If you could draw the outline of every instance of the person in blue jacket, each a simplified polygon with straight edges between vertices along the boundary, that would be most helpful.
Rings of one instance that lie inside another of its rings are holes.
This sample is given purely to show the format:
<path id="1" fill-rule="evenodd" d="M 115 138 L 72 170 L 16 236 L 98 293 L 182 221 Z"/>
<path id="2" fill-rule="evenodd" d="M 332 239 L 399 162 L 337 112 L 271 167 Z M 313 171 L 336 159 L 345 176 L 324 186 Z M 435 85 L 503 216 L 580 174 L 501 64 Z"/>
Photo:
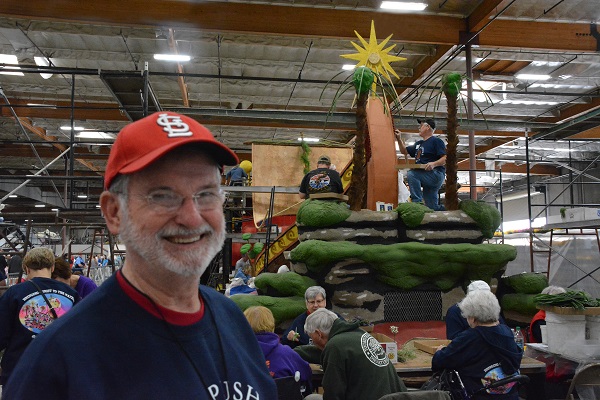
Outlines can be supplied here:
<path id="1" fill-rule="evenodd" d="M 465 317 L 463 316 L 457 303 L 449 307 L 446 313 L 445 319 L 446 329 L 446 338 L 450 340 L 454 339 L 457 335 L 466 330 L 469 329 L 469 324 Z M 485 281 L 479 280 L 475 280 L 470 283 L 467 288 L 467 294 L 476 290 L 484 290 L 491 291 L 490 286 Z M 502 316 L 502 312 L 501 310 L 499 318 L 500 323 L 506 325 L 504 318 Z"/>
<path id="2" fill-rule="evenodd" d="M 484 290 L 478 290 L 470 292 L 459 304 L 462 314 L 468 321 L 470 329 L 462 332 L 451 341 L 446 347 L 440 346 L 432 358 L 432 370 L 452 369 L 458 372 L 468 394 L 472 394 L 487 384 L 518 374 L 523 352 L 516 344 L 512 332 L 509 327 L 499 322 L 500 306 L 496 297 L 492 292 Z M 492 398 L 498 400 L 518 400 L 519 396 L 515 381 L 496 388 L 487 390 L 482 393 L 478 394 L 476 398 Z"/>
<path id="3" fill-rule="evenodd" d="M 160 111 L 132 123 L 121 130 L 111 149 L 104 178 L 105 189 L 100 198 L 102 213 L 111 234 L 119 235 L 126 247 L 126 261 L 121 269 L 66 315 L 55 322 L 33 341 L 23 355 L 4 389 L 3 399 L 89 400 L 100 399 L 277 399 L 276 386 L 268 371 L 263 354 L 246 319 L 237 305 L 214 289 L 198 285 L 200 277 L 223 246 L 225 238 L 224 197 L 220 189 L 222 166 L 237 164 L 237 156 L 194 119 L 177 113 Z"/>

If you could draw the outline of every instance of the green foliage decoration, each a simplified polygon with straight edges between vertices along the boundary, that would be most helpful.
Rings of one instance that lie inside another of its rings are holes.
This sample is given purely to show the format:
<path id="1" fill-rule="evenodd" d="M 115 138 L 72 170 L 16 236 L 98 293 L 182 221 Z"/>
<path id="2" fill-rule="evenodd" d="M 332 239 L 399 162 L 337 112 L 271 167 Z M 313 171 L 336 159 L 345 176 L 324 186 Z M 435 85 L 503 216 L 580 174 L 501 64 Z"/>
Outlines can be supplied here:
<path id="1" fill-rule="evenodd" d="M 265 293 L 271 288 L 275 289 L 282 296 L 303 296 L 307 288 L 313 286 L 317 285 L 317 282 L 312 278 L 292 272 L 282 273 L 273 273 L 263 272 L 256 277 L 254 282 L 256 287 L 263 293 Z"/>
<path id="2" fill-rule="evenodd" d="M 500 301 L 501 307 L 504 312 L 511 311 L 519 313 L 525 315 L 532 316 L 536 314 L 538 310 L 535 303 L 535 294 L 517 293 L 511 293 L 503 295 Z"/>
<path id="3" fill-rule="evenodd" d="M 461 91 L 463 78 L 461 74 L 457 73 L 449 73 L 442 76 L 442 90 L 446 96 L 458 97 L 459 92 Z"/>
<path id="4" fill-rule="evenodd" d="M 493 238 L 494 233 L 501 223 L 501 214 L 496 208 L 484 202 L 471 200 L 462 200 L 459 205 L 459 209 L 465 213 L 476 222 L 482 233 L 485 238 Z"/>
<path id="5" fill-rule="evenodd" d="M 549 282 L 545 274 L 528 272 L 522 272 L 524 273 L 502 277 L 503 283 L 509 286 L 517 293 L 532 294 L 536 294 L 541 293 L 542 290 L 548 286 Z"/>
<path id="6" fill-rule="evenodd" d="M 448 244 L 434 245 L 412 242 L 389 245 L 360 245 L 348 242 L 327 242 L 315 240 L 308 240 L 301 243 L 291 251 L 291 260 L 296 263 L 300 262 L 305 264 L 309 271 L 317 274 L 332 267 L 335 263 L 349 259 L 358 259 L 369 265 L 375 272 L 377 280 L 408 291 L 424 283 L 431 283 L 446 292 L 466 281 L 479 280 L 490 281 L 497 272 L 503 270 L 508 262 L 516 258 L 516 248 L 510 245 L 496 244 Z"/>
<path id="7" fill-rule="evenodd" d="M 355 69 L 354 71 L 352 80 L 357 94 L 363 94 L 369 92 L 373 84 L 375 77 L 373 71 L 365 66 L 362 66 Z"/>
<path id="8" fill-rule="evenodd" d="M 435 212 L 429 208 L 421 203 L 417 203 L 409 202 L 399 204 L 396 210 L 404 223 L 410 228 L 414 228 L 421 224 L 423 218 L 426 213 Z"/>
<path id="9" fill-rule="evenodd" d="M 302 313 L 306 311 L 306 304 L 303 296 L 287 297 L 255 296 L 240 294 L 229 297 L 233 301 L 237 304 L 239 308 L 243 311 L 252 306 L 263 306 L 270 309 L 274 316 L 276 325 L 277 325 L 285 321 L 292 320 Z"/>
<path id="10" fill-rule="evenodd" d="M 302 203 L 297 213 L 296 219 L 298 224 L 313 227 L 325 227 L 337 224 L 343 222 L 351 215 L 351 211 L 347 207 L 346 203 L 327 200 L 316 200 L 308 199 Z"/>
<path id="11" fill-rule="evenodd" d="M 308 145 L 305 141 L 301 141 L 301 147 L 303 151 L 300 157 L 300 159 L 304 166 L 303 172 L 306 174 L 311 171 L 310 166 L 310 162 L 309 158 L 311 151 L 312 151 Z"/>

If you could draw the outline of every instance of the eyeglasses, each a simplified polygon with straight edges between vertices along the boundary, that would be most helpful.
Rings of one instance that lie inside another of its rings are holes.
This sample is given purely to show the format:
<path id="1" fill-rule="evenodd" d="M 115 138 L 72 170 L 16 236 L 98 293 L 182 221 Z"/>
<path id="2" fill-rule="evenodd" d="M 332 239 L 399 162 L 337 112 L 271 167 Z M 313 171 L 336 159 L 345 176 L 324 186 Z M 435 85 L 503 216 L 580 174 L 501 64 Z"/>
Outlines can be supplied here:
<path id="1" fill-rule="evenodd" d="M 307 303 L 310 305 L 317 305 L 322 304 L 326 301 L 325 300 L 321 298 L 321 299 L 308 300 Z"/>
<path id="2" fill-rule="evenodd" d="M 171 212 L 175 211 L 181 207 L 187 197 L 170 190 L 157 190 L 145 196 L 142 196 L 150 206 L 155 206 L 166 212 Z M 220 190 L 216 189 L 214 190 L 204 190 L 194 194 L 191 196 L 196 208 L 200 211 L 210 211 L 222 207 L 224 200 L 223 194 Z"/>

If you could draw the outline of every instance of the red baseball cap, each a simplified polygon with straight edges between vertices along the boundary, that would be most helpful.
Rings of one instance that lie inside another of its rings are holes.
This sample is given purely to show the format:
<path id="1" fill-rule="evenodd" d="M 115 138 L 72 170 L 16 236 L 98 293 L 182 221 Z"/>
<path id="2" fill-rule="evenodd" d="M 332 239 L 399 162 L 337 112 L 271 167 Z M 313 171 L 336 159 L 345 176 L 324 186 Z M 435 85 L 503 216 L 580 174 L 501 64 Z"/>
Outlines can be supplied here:
<path id="1" fill-rule="evenodd" d="M 239 161 L 235 153 L 225 145 L 217 141 L 209 130 L 194 119 L 184 115 L 172 112 L 162 111 L 150 115 L 126 126 L 120 131 L 111 149 L 104 177 L 104 186 L 108 189 L 114 178 L 119 174 L 127 174 L 141 170 L 175 148 L 183 145 L 197 143 L 205 145 L 208 152 L 219 165 L 236 165 Z"/>

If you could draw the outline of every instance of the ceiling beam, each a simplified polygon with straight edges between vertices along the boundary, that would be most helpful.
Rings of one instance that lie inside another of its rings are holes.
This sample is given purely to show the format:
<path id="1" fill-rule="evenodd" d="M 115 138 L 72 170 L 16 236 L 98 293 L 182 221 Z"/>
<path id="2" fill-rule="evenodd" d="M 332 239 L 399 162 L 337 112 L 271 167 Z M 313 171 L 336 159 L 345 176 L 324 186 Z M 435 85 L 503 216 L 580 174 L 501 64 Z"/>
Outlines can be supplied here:
<path id="1" fill-rule="evenodd" d="M 600 126 L 595 127 L 574 135 L 563 138 L 566 140 L 596 140 L 600 139 Z"/>
<path id="2" fill-rule="evenodd" d="M 475 151 L 475 155 L 478 155 L 494 149 L 501 146 L 514 140 L 513 138 L 504 138 L 500 139 L 493 139 L 490 144 L 484 145 L 476 146 Z M 460 166 L 469 164 L 469 158 L 458 162 L 457 164 Z"/>
<path id="3" fill-rule="evenodd" d="M 13 98 L 9 98 L 10 106 L 14 108 L 18 115 L 23 118 L 37 118 L 60 119 L 71 120 L 71 102 L 59 101 L 45 101 L 46 106 L 31 106 L 27 105 L 28 101 Z M 121 113 L 116 103 L 103 103 L 75 102 L 73 109 L 74 120 L 111 120 L 128 122 L 128 119 Z M 7 117 L 13 117 L 9 106 L 0 104 L 0 116 Z M 37 100 L 36 103 L 44 103 Z"/>
<path id="4" fill-rule="evenodd" d="M 118 0 L 104 0 L 100 8 L 93 2 L 31 0 L 19 2 L 0 2 L 0 15 L 32 19 L 55 20 L 123 26 L 183 27 L 215 32 L 239 32 L 249 34 L 262 34 L 356 39 L 355 30 L 365 37 L 370 30 L 371 19 L 375 22 L 378 36 L 382 38 L 392 34 L 394 39 L 412 43 L 455 45 L 460 43 L 460 32 L 467 30 L 466 20 L 449 16 L 418 14 L 399 14 L 371 11 L 340 10 L 311 7 L 298 7 L 240 3 L 202 2 L 176 2 L 177 13 L 173 12 L 174 3 L 162 0 L 132 0 L 125 2 Z M 583 24 L 521 21 L 496 19 L 479 34 L 479 46 L 585 51 L 596 52 L 596 41 L 590 33 L 590 24 Z M 486 13 L 483 7 L 479 16 L 473 16 L 474 20 L 484 21 Z M 443 29 L 422 29 L 422 26 L 443 27 Z"/>
<path id="5" fill-rule="evenodd" d="M 472 33 L 476 32 L 480 30 L 489 22 L 491 18 L 499 12 L 499 10 L 509 3 L 509 0 L 484 0 L 467 18 L 467 31 Z"/>
<path id="6" fill-rule="evenodd" d="M 41 138 L 50 142 L 53 142 L 53 138 L 46 135 L 45 130 L 41 128 L 33 126 L 28 119 L 23 118 L 19 117 L 19 120 L 23 127 L 24 127 Z M 87 161 L 80 158 L 75 158 L 76 161 L 90 169 L 92 171 L 97 172 L 101 172 L 100 169 L 95 166 L 91 163 Z M 66 146 L 59 144 L 53 143 L 52 145 L 58 149 L 62 151 L 66 150 Z"/>

